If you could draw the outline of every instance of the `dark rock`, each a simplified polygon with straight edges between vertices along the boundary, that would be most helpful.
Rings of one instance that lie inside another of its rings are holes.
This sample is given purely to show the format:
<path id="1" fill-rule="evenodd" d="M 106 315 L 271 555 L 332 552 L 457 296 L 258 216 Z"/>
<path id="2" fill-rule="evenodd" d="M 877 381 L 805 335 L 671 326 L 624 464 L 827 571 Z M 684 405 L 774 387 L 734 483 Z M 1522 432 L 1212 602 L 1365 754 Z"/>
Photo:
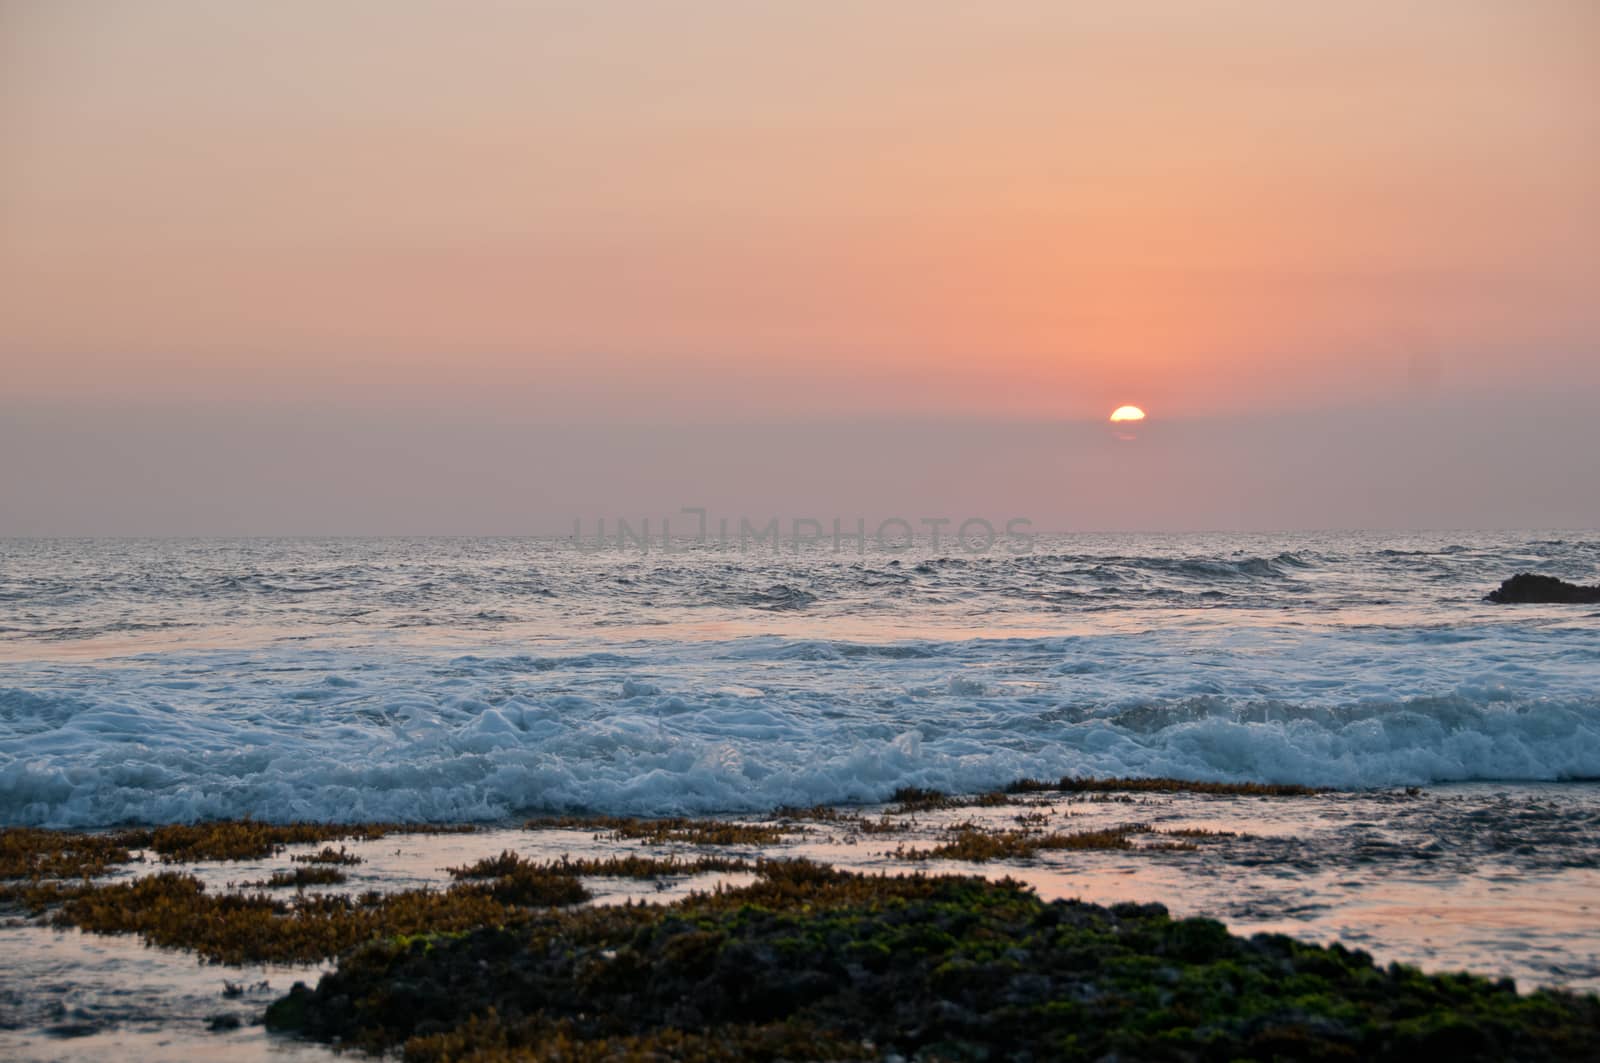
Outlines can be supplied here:
<path id="1" fill-rule="evenodd" d="M 754 885 L 691 898 L 671 907 L 620 907 L 553 913 L 536 923 L 431 937 L 424 946 L 388 938 L 346 953 L 313 991 L 300 984 L 268 1011 L 267 1025 L 317 1039 L 396 1049 L 427 1063 L 490 1052 L 500 1059 L 555 1044 L 653 1058 L 878 1058 L 1128 1060 L 1369 1059 L 1403 1063 L 1441 1053 L 1455 1061 L 1600 1060 L 1600 999 L 1542 991 L 1526 996 L 1470 975 L 1430 975 L 1398 965 L 1380 969 L 1365 952 L 1306 944 L 1278 934 L 1241 939 L 1211 919 L 1174 920 L 1158 905 L 1047 904 L 1016 883 L 957 878 L 851 876 L 795 862 L 768 864 Z"/>
<path id="2" fill-rule="evenodd" d="M 242 1022 L 238 1015 L 227 1013 L 221 1013 L 211 1017 L 208 1022 L 208 1029 L 215 1032 L 233 1031 L 241 1028 Z"/>
<path id="3" fill-rule="evenodd" d="M 1499 589 L 1491 592 L 1485 597 L 1489 601 L 1502 604 L 1600 604 L 1600 586 L 1581 586 L 1569 583 L 1552 576 L 1522 573 L 1503 581 Z"/>
<path id="4" fill-rule="evenodd" d="M 271 1029 L 298 1031 L 303 1028 L 306 1022 L 306 1004 L 311 996 L 311 991 L 304 982 L 297 981 L 293 985 L 288 995 L 276 1001 L 267 1008 L 265 1015 L 266 1026 Z"/>

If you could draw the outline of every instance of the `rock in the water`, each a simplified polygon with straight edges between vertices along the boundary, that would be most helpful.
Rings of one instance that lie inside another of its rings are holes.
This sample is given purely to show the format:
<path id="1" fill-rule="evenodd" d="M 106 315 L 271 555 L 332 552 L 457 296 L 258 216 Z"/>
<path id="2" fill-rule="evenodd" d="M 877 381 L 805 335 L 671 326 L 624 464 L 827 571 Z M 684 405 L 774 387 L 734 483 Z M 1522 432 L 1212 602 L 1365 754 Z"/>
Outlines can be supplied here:
<path id="1" fill-rule="evenodd" d="M 1522 573 L 1503 581 L 1499 589 L 1491 592 L 1486 596 L 1489 601 L 1504 604 L 1541 603 L 1568 604 L 1600 604 L 1600 587 L 1588 587 L 1572 584 L 1551 576 Z"/>

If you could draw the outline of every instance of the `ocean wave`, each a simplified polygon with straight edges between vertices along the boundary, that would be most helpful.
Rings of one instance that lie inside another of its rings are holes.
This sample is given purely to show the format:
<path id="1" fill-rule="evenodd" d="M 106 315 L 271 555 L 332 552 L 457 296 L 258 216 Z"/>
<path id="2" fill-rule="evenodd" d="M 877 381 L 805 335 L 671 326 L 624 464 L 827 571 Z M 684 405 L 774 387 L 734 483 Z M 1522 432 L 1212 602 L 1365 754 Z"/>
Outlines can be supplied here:
<path id="1" fill-rule="evenodd" d="M 1093 718 L 1016 731 L 988 723 L 937 736 L 916 728 L 889 734 L 820 732 L 795 715 L 731 696 L 604 712 L 581 697 L 540 704 L 462 700 L 416 712 L 397 702 L 372 719 L 352 717 L 299 736 L 272 725 L 204 726 L 192 720 L 151 720 L 146 714 L 112 704 L 78 712 L 44 737 L 35 731 L 30 755 L 0 757 L 0 819 L 6 823 L 82 827 L 248 816 L 263 819 L 497 820 L 534 810 L 578 810 L 649 815 L 767 810 L 782 804 L 874 802 L 909 784 L 957 791 L 993 788 L 1021 776 L 1163 776 L 1216 781 L 1258 781 L 1357 788 L 1484 780 L 1556 780 L 1600 777 L 1600 733 L 1593 704 L 1550 703 L 1516 708 L 1415 703 L 1337 723 L 1304 717 L 1268 721 L 1209 714 L 1156 726 Z M 986 688 L 956 676 L 946 686 L 952 697 L 982 697 Z M 649 684 L 623 684 L 619 691 L 629 703 L 657 701 Z"/>
<path id="2" fill-rule="evenodd" d="M 819 600 L 817 595 L 801 588 L 784 584 L 776 584 L 766 588 L 737 595 L 736 599 L 739 603 L 766 610 L 799 610 L 815 603 Z"/>
<path id="3" fill-rule="evenodd" d="M 1320 638 L 1278 630 L 1212 647 L 1208 664 L 1196 667 L 1195 645 L 1174 634 L 874 644 L 770 637 L 706 644 L 639 644 L 628 654 L 380 656 L 370 651 L 166 654 L 110 665 L 15 669 L 0 692 L 0 823 L 84 827 L 230 816 L 284 819 L 501 820 L 536 809 L 652 814 L 764 811 L 781 804 L 880 802 L 902 785 L 978 791 L 1022 777 L 1137 775 L 1365 788 L 1481 780 L 1553 780 L 1600 777 L 1600 695 L 1593 690 L 1594 650 L 1582 628 L 1507 629 L 1441 640 L 1437 631 L 1368 630 Z"/>
<path id="4" fill-rule="evenodd" d="M 242 616 L 267 625 L 369 630 L 495 626 L 537 622 L 653 623 L 684 610 L 717 610 L 745 618 L 780 612 L 832 618 L 874 608 L 915 620 L 935 606 L 959 606 L 971 613 L 1094 613 L 1200 607 L 1216 610 L 1309 609 L 1402 603 L 1421 613 L 1443 601 L 1474 602 L 1513 571 L 1545 571 L 1579 583 L 1600 579 L 1600 536 L 1503 535 L 1476 536 L 1041 536 L 1030 553 L 963 554 L 922 544 L 903 553 L 779 549 L 582 552 L 549 540 L 412 540 L 116 542 L 66 544 L 47 540 L 0 543 L 0 596 L 29 630 L 59 632 L 51 638 L 90 639 L 125 631 L 124 622 L 189 624 L 231 629 Z"/>
<path id="5" fill-rule="evenodd" d="M 1034 553 L 970 555 L 928 545 L 901 553 L 582 552 L 531 540 L 0 542 L 6 637 L 0 644 L 0 822 L 86 826 L 211 816 L 496 820 L 530 808 L 652 813 L 764 810 L 781 803 L 876 801 L 903 784 L 976 790 L 1023 775 L 1150 774 L 1356 787 L 1600 776 L 1600 646 L 1593 609 L 1494 607 L 1481 596 L 1512 571 L 1548 571 L 1578 582 L 1600 581 L 1600 534 L 1041 537 Z"/>

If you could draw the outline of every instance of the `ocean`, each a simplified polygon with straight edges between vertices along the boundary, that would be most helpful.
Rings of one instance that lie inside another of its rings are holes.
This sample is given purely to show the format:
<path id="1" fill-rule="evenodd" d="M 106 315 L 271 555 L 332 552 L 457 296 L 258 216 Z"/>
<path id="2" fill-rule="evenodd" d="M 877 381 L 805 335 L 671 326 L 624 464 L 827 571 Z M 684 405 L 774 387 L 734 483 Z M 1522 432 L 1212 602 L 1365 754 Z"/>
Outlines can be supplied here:
<path id="1" fill-rule="evenodd" d="M 530 812 L 757 813 L 781 806 L 880 802 L 904 785 L 973 792 L 1026 777 L 1162 775 L 1195 780 L 1276 782 L 1354 790 L 1471 782 L 1552 782 L 1600 778 L 1600 608 L 1492 605 L 1482 598 L 1504 578 L 1526 570 L 1591 583 L 1600 575 L 1600 532 L 1038 536 L 1025 553 L 930 544 L 668 542 L 598 548 L 589 540 L 497 538 L 411 539 L 0 540 L 0 824 L 83 828 L 228 818 L 507 823 Z"/>
<path id="2" fill-rule="evenodd" d="M 1175 915 L 1219 918 L 1237 935 L 1267 932 L 1368 950 L 1378 961 L 1515 979 L 1517 986 L 1600 990 L 1600 608 L 1491 605 L 1483 594 L 1522 570 L 1593 583 L 1600 572 L 1600 532 L 1039 537 L 1025 554 L 926 542 L 750 545 L 669 541 L 670 550 L 539 539 L 0 540 L 0 826 L 103 828 L 228 818 L 476 824 L 473 833 L 402 832 L 342 842 L 332 900 L 272 886 L 315 860 L 316 841 L 207 861 L 139 850 L 99 880 L 107 890 L 175 872 L 216 895 L 270 891 L 278 918 L 409 890 L 450 891 L 455 869 L 509 850 L 530 861 L 732 858 L 732 870 L 582 879 L 594 905 L 676 900 L 753 881 L 754 861 L 802 858 L 873 876 L 923 872 L 1017 879 L 1045 900 L 1162 903 Z M 73 930 L 13 899 L 0 923 L 0 1055 L 14 1059 L 336 1059 L 333 1049 L 265 1031 L 260 1014 L 296 981 L 314 982 L 333 962 L 197 964 L 193 952 L 147 947 L 150 936 Z M 891 802 L 905 786 L 963 794 L 1060 777 L 1154 776 L 1329 788 L 1281 796 L 1188 790 L 1026 793 L 911 810 Z M 614 836 L 593 820 L 526 823 L 542 813 L 730 815 L 773 827 L 770 841 L 720 846 Z M 939 853 L 955 837 L 1015 835 L 1110 830 L 1118 845 L 980 862 Z"/>

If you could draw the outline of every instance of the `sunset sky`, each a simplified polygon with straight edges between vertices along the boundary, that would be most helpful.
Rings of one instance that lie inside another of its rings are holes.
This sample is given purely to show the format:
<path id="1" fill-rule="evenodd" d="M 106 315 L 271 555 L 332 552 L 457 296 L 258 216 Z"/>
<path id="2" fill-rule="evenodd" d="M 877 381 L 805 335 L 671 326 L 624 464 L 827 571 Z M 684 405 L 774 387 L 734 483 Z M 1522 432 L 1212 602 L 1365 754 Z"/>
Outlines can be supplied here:
<path id="1" fill-rule="evenodd" d="M 1061 528 L 1600 524 L 1600 5 L 1583 0 L 1003 2 L 275 2 L 0 0 L 0 491 L 0 533 L 559 531 L 576 515 L 713 503 L 833 514 L 871 503 L 941 510 L 1006 509 Z M 1100 428 L 1111 409 L 1131 401 L 1151 414 L 1138 440 L 1111 440 Z M 1091 509 L 1041 481 L 1101 500 Z M 418 493 L 445 491 L 449 516 Z M 920 455 L 946 472 L 912 473 Z"/>

